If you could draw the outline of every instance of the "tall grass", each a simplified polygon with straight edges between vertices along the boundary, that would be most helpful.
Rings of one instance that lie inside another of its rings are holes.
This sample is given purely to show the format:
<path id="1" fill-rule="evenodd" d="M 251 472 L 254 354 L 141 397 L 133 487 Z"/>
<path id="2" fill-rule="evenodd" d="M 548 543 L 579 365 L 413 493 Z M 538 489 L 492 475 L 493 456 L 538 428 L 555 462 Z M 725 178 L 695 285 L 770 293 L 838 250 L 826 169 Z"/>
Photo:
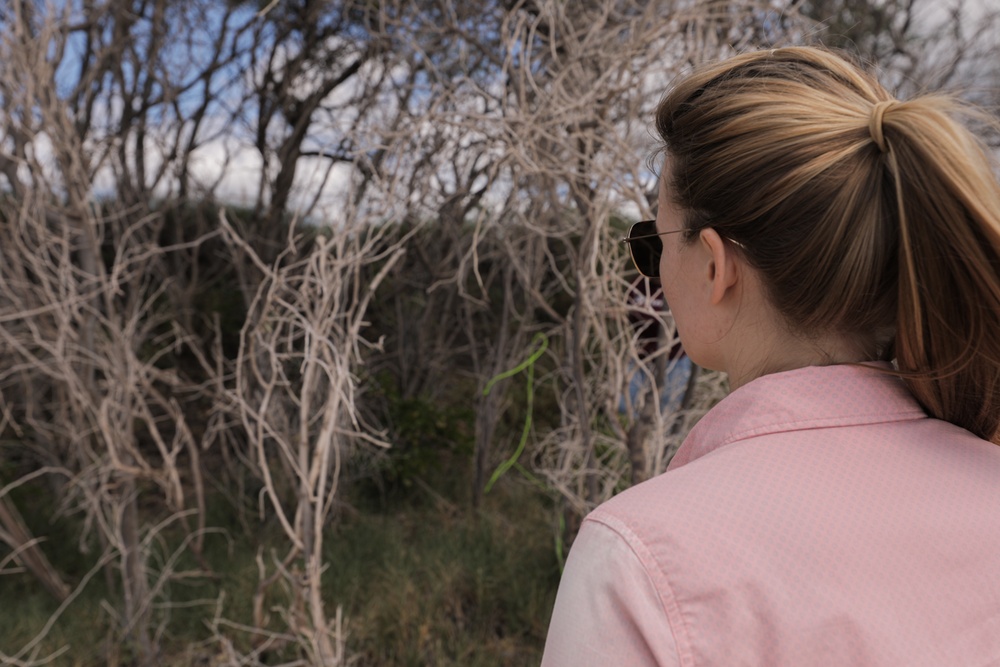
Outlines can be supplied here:
<path id="1" fill-rule="evenodd" d="M 521 484 L 498 488 L 477 512 L 459 512 L 443 503 L 399 511 L 391 516 L 361 515 L 345 526 L 328 546 L 327 559 L 333 566 L 327 581 L 329 597 L 345 602 L 351 623 L 347 641 L 352 653 L 360 655 L 362 664 L 397 665 L 537 665 L 559 575 L 549 520 L 540 497 Z"/>
<path id="2" fill-rule="evenodd" d="M 409 498 L 397 498 L 388 506 L 374 498 L 359 498 L 356 507 L 345 512 L 325 543 L 324 599 L 342 606 L 347 623 L 347 654 L 356 657 L 359 665 L 529 665 L 538 663 L 559 574 L 553 543 L 550 501 L 516 478 L 502 480 L 477 511 L 460 505 L 422 481 Z M 167 596 L 171 606 L 155 610 L 162 627 L 162 665 L 219 664 L 220 651 L 209 627 L 216 612 L 233 622 L 248 622 L 258 575 L 256 557 L 284 547 L 277 526 L 264 525 L 243 529 L 233 508 L 216 496 L 209 510 L 218 530 L 206 536 L 204 558 L 211 571 L 206 573 L 191 555 L 184 555 L 175 568 L 186 575 L 172 581 Z M 66 649 L 52 664 L 82 667 L 131 664 L 104 600 L 115 600 L 106 577 L 94 577 L 40 645 L 38 656 Z M 28 573 L 0 574 L 0 646 L 9 651 L 28 643 L 58 606 Z M 51 520 L 55 508 L 29 500 L 47 495 L 26 485 L 17 501 L 33 530 L 48 537 L 43 546 L 57 568 L 75 583 L 96 560 L 96 550 L 82 555 L 77 547 L 76 523 L 66 518 Z M 166 535 L 157 549 L 162 562 L 175 549 L 182 534 Z M 296 657 L 279 651 L 263 657 L 262 662 L 276 664 Z M 240 650 L 250 650 L 253 637 L 246 636 Z M 271 598 L 276 607 L 288 602 Z"/>

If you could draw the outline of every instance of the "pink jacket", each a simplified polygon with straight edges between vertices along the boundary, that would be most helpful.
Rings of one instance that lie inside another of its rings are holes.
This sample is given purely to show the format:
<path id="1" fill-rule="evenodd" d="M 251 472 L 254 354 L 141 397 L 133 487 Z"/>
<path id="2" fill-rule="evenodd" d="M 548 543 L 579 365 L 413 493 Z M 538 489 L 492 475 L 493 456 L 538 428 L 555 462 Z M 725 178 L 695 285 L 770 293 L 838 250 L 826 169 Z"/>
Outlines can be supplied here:
<path id="1" fill-rule="evenodd" d="M 586 667 L 591 665 L 734 666 L 884 665 L 946 667 L 1000 665 L 1000 449 L 949 423 L 928 418 L 899 381 L 874 369 L 847 365 L 806 368 L 760 377 L 724 398 L 690 433 L 666 473 L 621 494 L 589 514 L 572 548 L 556 600 L 542 667 Z"/>

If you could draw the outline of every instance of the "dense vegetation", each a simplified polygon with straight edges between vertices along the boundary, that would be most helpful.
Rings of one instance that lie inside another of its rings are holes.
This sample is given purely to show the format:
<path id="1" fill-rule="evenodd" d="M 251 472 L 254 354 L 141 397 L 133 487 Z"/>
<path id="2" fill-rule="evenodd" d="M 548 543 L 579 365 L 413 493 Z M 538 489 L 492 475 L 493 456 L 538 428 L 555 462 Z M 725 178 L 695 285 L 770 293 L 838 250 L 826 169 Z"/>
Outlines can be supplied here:
<path id="1" fill-rule="evenodd" d="M 0 665 L 534 664 L 538 660 L 563 559 L 580 519 L 594 505 L 663 469 L 689 426 L 723 391 L 724 379 L 705 372 L 670 403 L 650 399 L 669 377 L 672 324 L 633 296 L 649 287 L 634 278 L 619 239 L 629 220 L 650 215 L 655 193 L 648 114 L 671 77 L 692 64 L 745 48 L 826 39 L 878 61 L 901 87 L 940 86 L 972 74 L 984 104 L 1000 73 L 990 36 L 997 14 L 921 16 L 911 0 L 681 2 L 635 0 L 427 1 L 295 0 L 253 3 L 200 0 L 60 4 L 0 1 L 0 556 L 0 623 Z M 635 323 L 656 321 L 661 344 L 649 355 Z"/>

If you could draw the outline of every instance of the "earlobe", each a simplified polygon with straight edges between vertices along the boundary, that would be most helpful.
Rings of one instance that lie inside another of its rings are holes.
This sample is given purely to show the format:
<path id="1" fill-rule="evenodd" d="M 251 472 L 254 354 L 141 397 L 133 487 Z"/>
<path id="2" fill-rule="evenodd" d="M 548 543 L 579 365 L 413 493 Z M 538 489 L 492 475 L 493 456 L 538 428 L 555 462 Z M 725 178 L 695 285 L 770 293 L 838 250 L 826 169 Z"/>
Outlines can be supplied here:
<path id="1" fill-rule="evenodd" d="M 728 247 L 724 239 L 713 228 L 705 228 L 699 232 L 699 238 L 709 258 L 708 277 L 710 284 L 710 304 L 715 305 L 721 304 L 735 289 L 739 281 L 739 269 L 734 251 Z"/>

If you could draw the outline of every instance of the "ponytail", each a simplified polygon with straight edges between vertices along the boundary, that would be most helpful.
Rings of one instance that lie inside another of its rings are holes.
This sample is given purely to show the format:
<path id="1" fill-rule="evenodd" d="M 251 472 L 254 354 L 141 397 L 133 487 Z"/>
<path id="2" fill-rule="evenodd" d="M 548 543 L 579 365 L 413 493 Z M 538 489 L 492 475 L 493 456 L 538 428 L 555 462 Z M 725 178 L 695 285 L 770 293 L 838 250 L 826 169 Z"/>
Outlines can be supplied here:
<path id="1" fill-rule="evenodd" d="M 910 390 L 931 415 L 957 424 L 984 438 L 996 442 L 1000 423 L 1000 189 L 983 145 L 955 119 L 965 110 L 954 100 L 937 96 L 928 96 L 886 107 L 880 123 L 886 146 L 885 167 L 893 184 L 895 213 L 899 226 L 898 320 L 894 351 L 900 373 Z"/>

